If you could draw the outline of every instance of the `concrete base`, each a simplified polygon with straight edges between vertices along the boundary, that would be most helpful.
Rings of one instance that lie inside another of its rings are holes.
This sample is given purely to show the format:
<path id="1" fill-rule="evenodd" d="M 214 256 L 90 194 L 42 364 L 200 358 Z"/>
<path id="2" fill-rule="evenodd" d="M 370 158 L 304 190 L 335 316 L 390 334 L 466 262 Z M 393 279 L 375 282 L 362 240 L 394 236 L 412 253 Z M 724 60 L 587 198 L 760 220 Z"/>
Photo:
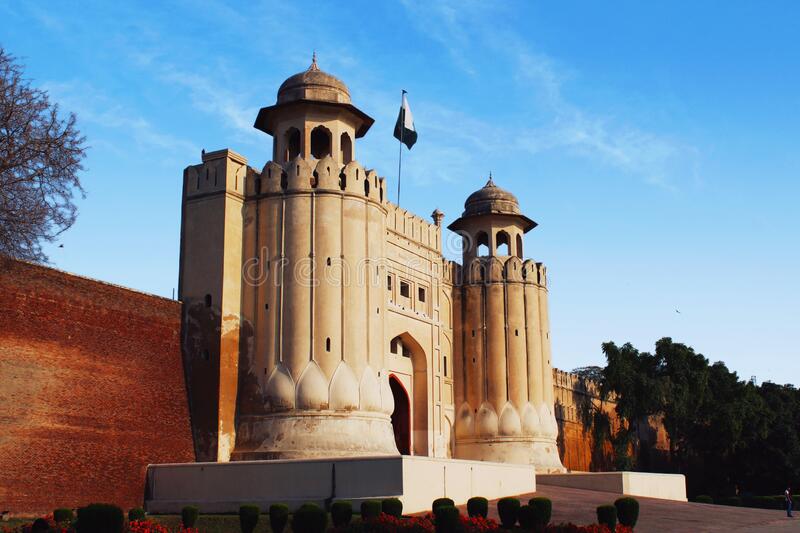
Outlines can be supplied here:
<path id="1" fill-rule="evenodd" d="M 197 505 L 202 513 L 221 513 L 236 512 L 242 503 L 256 503 L 264 510 L 273 503 L 286 503 L 293 509 L 306 502 L 322 504 L 335 500 L 350 500 L 357 504 L 362 499 L 397 497 L 403 501 L 404 513 L 428 511 L 433 500 L 439 497 L 450 497 L 458 504 L 464 504 L 471 496 L 483 496 L 490 499 L 533 492 L 537 489 L 534 466 L 505 464 L 411 456 L 390 456 L 299 460 L 243 461 L 224 463 L 193 463 L 148 465 L 145 507 L 149 513 L 178 513 L 184 505 Z"/>
<path id="2" fill-rule="evenodd" d="M 538 473 L 545 472 L 562 473 L 566 471 L 560 460 L 557 442 L 553 439 L 530 437 L 494 437 L 479 439 L 456 439 L 456 456 L 467 460 L 534 465 Z"/>
<path id="3" fill-rule="evenodd" d="M 666 474 L 635 472 L 575 472 L 566 474 L 541 474 L 537 476 L 537 480 L 540 485 L 549 485 L 613 493 L 678 501 L 687 501 L 685 478 L 682 474 Z"/>
<path id="4" fill-rule="evenodd" d="M 399 455 L 395 442 L 390 416 L 382 413 L 354 411 L 341 412 L 331 411 L 305 412 L 297 410 L 271 415 L 240 417 L 237 425 L 236 444 L 230 460 L 262 460 L 342 457 Z"/>

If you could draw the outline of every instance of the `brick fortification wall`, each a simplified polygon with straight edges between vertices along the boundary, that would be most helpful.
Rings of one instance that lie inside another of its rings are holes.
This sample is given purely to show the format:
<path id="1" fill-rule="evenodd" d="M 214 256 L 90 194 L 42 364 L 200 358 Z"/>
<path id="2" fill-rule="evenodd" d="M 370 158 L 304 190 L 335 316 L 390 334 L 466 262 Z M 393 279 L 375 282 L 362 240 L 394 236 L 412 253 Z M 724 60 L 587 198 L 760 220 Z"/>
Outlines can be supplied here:
<path id="1" fill-rule="evenodd" d="M 48 512 L 57 506 L 73 507 L 96 501 L 115 503 L 126 508 L 142 505 L 146 464 L 153 463 L 194 461 L 193 449 L 180 348 L 180 303 L 35 265 L 8 260 L 0 262 L 0 509 L 16 513 Z"/>
<path id="2" fill-rule="evenodd" d="M 555 412 L 559 428 L 558 444 L 563 466 L 572 471 L 604 471 L 615 470 L 612 449 L 608 442 L 596 443 L 593 430 L 586 422 L 586 413 L 594 409 L 602 410 L 609 418 L 612 427 L 616 430 L 618 421 L 615 410 L 616 404 L 613 397 L 602 403 L 595 382 L 582 379 L 574 374 L 555 369 L 553 379 L 554 384 Z M 636 458 L 636 469 L 646 471 L 666 471 L 666 452 L 669 448 L 668 436 L 660 420 L 656 417 L 651 417 L 646 424 L 642 424 L 640 438 L 649 444 L 650 451 Z"/>

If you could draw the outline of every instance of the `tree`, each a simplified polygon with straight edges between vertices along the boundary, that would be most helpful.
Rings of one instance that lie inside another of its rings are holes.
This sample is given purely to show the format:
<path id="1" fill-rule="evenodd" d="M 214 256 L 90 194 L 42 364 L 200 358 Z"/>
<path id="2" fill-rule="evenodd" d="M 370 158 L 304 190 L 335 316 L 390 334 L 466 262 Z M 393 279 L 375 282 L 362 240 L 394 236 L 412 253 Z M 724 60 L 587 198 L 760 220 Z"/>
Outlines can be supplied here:
<path id="1" fill-rule="evenodd" d="M 81 162 L 86 155 L 85 139 L 77 129 L 75 115 L 71 113 L 65 118 L 60 117 L 58 105 L 50 102 L 46 92 L 33 88 L 23 76 L 23 70 L 14 57 L 0 47 L 0 254 L 21 259 L 45 262 L 47 258 L 42 249 L 42 243 L 52 242 L 75 222 L 78 210 L 73 201 L 76 193 L 85 196 L 77 173 L 83 169 Z"/>

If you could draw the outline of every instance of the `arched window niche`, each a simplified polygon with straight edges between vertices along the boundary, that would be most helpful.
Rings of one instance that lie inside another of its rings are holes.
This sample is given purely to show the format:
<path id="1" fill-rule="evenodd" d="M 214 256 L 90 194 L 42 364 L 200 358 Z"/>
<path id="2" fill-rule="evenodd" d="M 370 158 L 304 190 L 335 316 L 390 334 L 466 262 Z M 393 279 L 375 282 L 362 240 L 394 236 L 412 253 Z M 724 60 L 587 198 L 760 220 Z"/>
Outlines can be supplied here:
<path id="1" fill-rule="evenodd" d="M 301 138 L 299 130 L 297 128 L 291 127 L 286 132 L 284 136 L 285 146 L 284 157 L 284 161 L 290 161 L 300 155 L 301 149 Z"/>
<path id="2" fill-rule="evenodd" d="M 481 231 L 476 234 L 474 246 L 476 247 L 476 255 L 480 257 L 490 256 L 489 243 L 489 238 L 486 232 Z"/>
<path id="3" fill-rule="evenodd" d="M 505 231 L 499 231 L 496 235 L 496 255 L 501 256 L 510 256 L 511 252 L 510 235 Z"/>
<path id="4" fill-rule="evenodd" d="M 310 139 L 311 141 L 311 155 L 317 159 L 321 159 L 327 156 L 331 155 L 331 132 L 323 126 L 317 126 L 312 130 Z"/>
<path id="5" fill-rule="evenodd" d="M 348 133 L 341 133 L 340 142 L 340 154 L 342 163 L 346 165 L 353 160 L 353 150 L 352 141 Z"/>

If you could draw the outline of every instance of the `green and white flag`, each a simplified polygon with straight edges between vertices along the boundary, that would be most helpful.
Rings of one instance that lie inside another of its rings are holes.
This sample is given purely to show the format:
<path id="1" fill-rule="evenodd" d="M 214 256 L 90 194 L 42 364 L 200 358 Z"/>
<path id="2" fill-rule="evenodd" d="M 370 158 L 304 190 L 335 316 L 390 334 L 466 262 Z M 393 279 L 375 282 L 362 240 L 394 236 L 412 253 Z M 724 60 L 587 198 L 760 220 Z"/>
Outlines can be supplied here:
<path id="1" fill-rule="evenodd" d="M 417 133 L 413 121 L 413 117 L 406 96 L 406 91 L 402 90 L 402 102 L 400 110 L 394 130 L 394 136 L 410 150 L 417 140 Z"/>

